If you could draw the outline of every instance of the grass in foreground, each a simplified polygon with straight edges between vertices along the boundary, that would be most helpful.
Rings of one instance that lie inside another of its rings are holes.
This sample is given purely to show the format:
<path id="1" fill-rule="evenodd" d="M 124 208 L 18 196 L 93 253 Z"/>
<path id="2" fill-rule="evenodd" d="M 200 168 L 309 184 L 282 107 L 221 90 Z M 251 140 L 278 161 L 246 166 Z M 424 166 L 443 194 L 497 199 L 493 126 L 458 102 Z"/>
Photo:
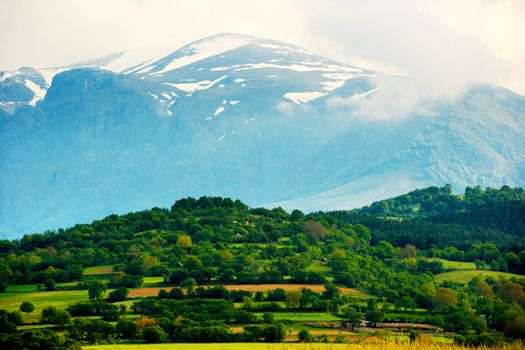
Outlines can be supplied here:
<path id="1" fill-rule="evenodd" d="M 278 344 L 258 343 L 219 343 L 197 344 L 171 344 L 109 345 L 86 346 L 82 349 L 89 350 L 242 350 L 246 349 L 255 350 L 428 350 L 472 350 L 472 347 L 465 347 L 451 344 L 439 343 L 434 343 L 429 341 L 417 342 L 413 343 L 383 342 L 348 344 L 325 344 L 321 343 L 307 344 L 298 344 L 282 343 Z M 483 347 L 482 349 L 523 350 L 523 344 L 516 343 L 512 345 L 506 345 L 495 348 L 491 348 Z"/>

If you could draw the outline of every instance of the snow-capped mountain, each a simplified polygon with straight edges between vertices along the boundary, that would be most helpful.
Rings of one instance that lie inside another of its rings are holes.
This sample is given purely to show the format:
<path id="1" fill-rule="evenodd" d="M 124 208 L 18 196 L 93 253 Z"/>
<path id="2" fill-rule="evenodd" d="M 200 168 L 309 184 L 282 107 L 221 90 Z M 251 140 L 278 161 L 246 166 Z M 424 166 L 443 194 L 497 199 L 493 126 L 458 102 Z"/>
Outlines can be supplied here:
<path id="1" fill-rule="evenodd" d="M 341 86 L 352 77 L 370 75 L 367 71 L 353 67 L 341 65 L 336 62 L 322 58 L 308 51 L 286 43 L 237 34 L 221 34 L 194 42 L 160 58 L 146 56 L 147 52 L 137 51 L 123 51 L 96 59 L 61 67 L 38 69 L 23 67 L 15 71 L 0 71 L 1 92 L 0 97 L 0 109 L 11 114 L 24 105 L 35 106 L 36 103 L 44 98 L 54 76 L 58 73 L 80 68 L 91 68 L 138 76 L 142 79 L 163 83 L 188 93 L 209 88 L 226 77 L 238 77 L 233 80 L 242 85 L 245 80 L 243 71 L 265 71 L 272 68 L 305 73 L 310 72 L 322 73 L 319 82 L 321 86 L 315 87 L 321 91 L 301 92 L 290 92 L 284 97 L 296 103 L 304 103 L 327 94 L 331 91 Z M 193 78 L 188 78 L 181 75 L 179 69 L 205 60 L 209 61 L 192 74 Z M 235 49 L 235 54 L 225 54 Z M 277 76 L 265 75 L 269 78 L 277 78 Z M 168 95 L 172 92 L 167 90 Z M 216 77 L 215 81 L 210 79 Z"/>
<path id="2" fill-rule="evenodd" d="M 182 196 L 218 195 L 239 198 L 252 205 L 279 205 L 310 210 L 353 207 L 426 185 L 451 183 L 458 190 L 467 185 L 480 184 L 484 186 L 523 185 L 525 177 L 525 98 L 505 89 L 477 84 L 454 103 L 436 103 L 432 105 L 433 117 L 412 117 L 389 121 L 367 120 L 355 115 L 360 101 L 372 98 L 379 87 L 373 83 L 374 72 L 333 61 L 288 43 L 236 34 L 221 34 L 197 41 L 172 52 L 127 51 L 71 66 L 47 69 L 23 68 L 0 75 L 0 230 L 5 237 L 87 221 L 116 212 L 120 213 L 155 206 L 167 206 Z"/>

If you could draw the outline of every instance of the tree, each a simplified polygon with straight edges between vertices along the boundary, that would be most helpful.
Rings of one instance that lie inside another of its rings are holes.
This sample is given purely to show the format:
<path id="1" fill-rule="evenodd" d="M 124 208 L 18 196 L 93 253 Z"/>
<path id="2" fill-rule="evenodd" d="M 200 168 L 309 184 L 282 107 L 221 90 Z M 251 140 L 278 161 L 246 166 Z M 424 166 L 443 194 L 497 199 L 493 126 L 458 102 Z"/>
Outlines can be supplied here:
<path id="1" fill-rule="evenodd" d="M 478 259 L 474 260 L 474 263 L 476 267 L 476 269 L 481 270 L 483 269 L 486 264 L 482 260 Z"/>
<path id="2" fill-rule="evenodd" d="M 11 278 L 13 276 L 13 272 L 12 271 L 6 263 L 5 264 L 3 260 L 0 260 L 0 292 L 4 292 L 7 287 L 7 283 Z"/>
<path id="3" fill-rule="evenodd" d="M 44 281 L 44 287 L 45 287 L 47 291 L 55 291 L 56 289 L 56 283 L 54 279 L 46 279 L 48 280 Z"/>
<path id="4" fill-rule="evenodd" d="M 336 299 L 340 297 L 341 293 L 340 289 L 336 286 L 332 284 L 328 284 L 324 286 L 325 290 L 322 294 L 323 299 L 328 300 L 332 299 Z"/>
<path id="5" fill-rule="evenodd" d="M 89 299 L 94 299 L 99 300 L 102 298 L 103 294 L 107 289 L 106 285 L 103 283 L 99 281 L 92 281 L 88 286 L 88 293 Z"/>
<path id="6" fill-rule="evenodd" d="M 180 288 L 175 287 L 171 289 L 168 295 L 169 298 L 172 299 L 179 300 L 184 298 L 184 294 L 182 289 Z"/>
<path id="7" fill-rule="evenodd" d="M 0 333 L 16 333 L 17 329 L 17 326 L 22 324 L 22 320 L 19 313 L 15 312 L 10 313 L 5 310 L 0 309 Z"/>
<path id="8" fill-rule="evenodd" d="M 115 322 L 119 320 L 121 314 L 120 313 L 118 309 L 105 309 L 107 310 L 103 310 L 101 314 L 102 318 L 102 320 L 110 322 Z"/>
<path id="9" fill-rule="evenodd" d="M 33 312 L 35 308 L 33 304 L 29 302 L 23 302 L 20 307 L 20 311 L 25 313 L 29 313 Z"/>
<path id="10" fill-rule="evenodd" d="M 304 218 L 304 213 L 303 213 L 299 210 L 296 209 L 292 211 L 290 215 L 290 219 L 293 221 L 296 221 Z"/>
<path id="11" fill-rule="evenodd" d="M 482 297 L 489 298 L 495 297 L 494 296 L 494 292 L 489 284 L 485 281 L 479 278 L 475 281 L 474 288 L 474 293 Z"/>
<path id="12" fill-rule="evenodd" d="M 382 321 L 384 317 L 384 312 L 378 308 L 376 299 L 369 299 L 367 305 L 367 310 L 365 314 L 365 319 L 373 326 Z"/>
<path id="13" fill-rule="evenodd" d="M 507 322 L 505 326 L 505 333 L 510 336 L 513 337 L 518 338 L 522 338 L 525 334 L 525 316 L 519 315 L 513 320 Z"/>
<path id="14" fill-rule="evenodd" d="M 326 228 L 321 224 L 318 222 L 311 220 L 309 220 L 305 222 L 304 227 L 304 232 L 315 241 L 324 240 L 325 236 L 326 236 L 327 232 Z"/>
<path id="15" fill-rule="evenodd" d="M 269 325 L 262 330 L 262 335 L 264 342 L 273 342 L 277 343 L 283 341 L 286 335 L 286 329 L 282 323 L 277 323 L 275 324 Z"/>
<path id="16" fill-rule="evenodd" d="M 108 301 L 111 302 L 125 301 L 129 292 L 127 288 L 123 287 L 120 287 L 110 292 L 108 296 Z"/>
<path id="17" fill-rule="evenodd" d="M 179 283 L 179 286 L 183 288 L 186 288 L 188 296 L 193 294 L 194 287 L 198 286 L 197 285 L 197 283 L 195 279 L 193 278 L 188 278 Z"/>
<path id="18" fill-rule="evenodd" d="M 273 290 L 269 290 L 267 293 L 267 300 L 270 301 L 285 301 L 287 296 L 285 290 L 281 288 L 277 288 Z"/>
<path id="19" fill-rule="evenodd" d="M 432 298 L 432 303 L 435 309 L 441 311 L 445 311 L 450 309 L 456 305 L 457 301 L 457 294 L 452 289 L 446 288 L 438 288 Z"/>
<path id="20" fill-rule="evenodd" d="M 490 269 L 494 271 L 498 271 L 500 269 L 500 265 L 499 264 L 496 260 L 492 260 L 489 265 Z"/>
<path id="21" fill-rule="evenodd" d="M 97 342 L 110 339 L 115 336 L 115 327 L 109 323 L 101 320 L 96 320 L 79 318 L 74 320 L 69 330 L 69 337 L 76 340 L 80 341 Z"/>
<path id="22" fill-rule="evenodd" d="M 47 307 L 42 310 L 42 313 L 40 318 L 40 322 L 46 324 L 52 324 L 61 327 L 65 325 L 70 322 L 70 316 L 69 312 L 62 310 L 58 310 L 53 307 Z"/>
<path id="23" fill-rule="evenodd" d="M 18 332 L 7 337 L 0 337 L 0 349 L 19 350 L 25 350 L 29 349 L 34 350 L 68 350 L 73 348 L 68 341 L 64 341 L 63 337 L 58 336 L 57 334 L 48 329 L 32 329 Z"/>
<path id="24" fill-rule="evenodd" d="M 402 308 L 406 311 L 414 311 L 417 305 L 416 304 L 412 298 L 408 296 L 403 296 L 403 297 L 396 300 L 394 304 L 395 307 L 398 311 L 401 307 Z"/>
<path id="25" fill-rule="evenodd" d="M 263 322 L 267 324 L 272 324 L 276 321 L 275 320 L 273 313 L 267 312 L 263 314 Z"/>
<path id="26" fill-rule="evenodd" d="M 168 340 L 168 336 L 161 327 L 160 327 L 156 325 L 152 326 L 148 326 L 144 328 L 142 332 L 142 336 L 145 342 L 148 343 L 160 343 L 164 342 Z"/>
<path id="27" fill-rule="evenodd" d="M 300 300 L 302 295 L 301 291 L 297 290 L 293 291 L 291 291 L 287 293 L 286 300 L 285 299 L 286 307 L 291 309 L 300 307 Z"/>
<path id="28" fill-rule="evenodd" d="M 303 343 L 308 343 L 312 342 L 312 337 L 309 331 L 305 329 L 302 330 L 298 332 L 298 340 Z"/>
<path id="29" fill-rule="evenodd" d="M 192 246 L 192 240 L 190 236 L 188 235 L 181 235 L 177 240 L 177 246 L 181 247 L 182 248 L 191 248 Z"/>
<path id="30" fill-rule="evenodd" d="M 388 242 L 382 240 L 380 241 L 379 241 L 375 248 L 375 253 L 379 258 L 383 259 L 387 259 L 392 258 L 392 257 L 394 253 L 394 249 L 392 245 Z"/>
<path id="31" fill-rule="evenodd" d="M 415 246 L 408 244 L 407 244 L 400 250 L 399 254 L 399 258 L 401 259 L 410 258 L 415 258 L 417 254 L 417 251 Z"/>
<path id="32" fill-rule="evenodd" d="M 352 306 L 348 306 L 344 311 L 342 315 L 342 316 L 346 321 L 346 323 L 350 325 L 353 330 L 356 326 L 359 326 L 361 321 L 363 317 L 362 313 L 358 312 L 356 308 Z"/>
<path id="33" fill-rule="evenodd" d="M 137 330 L 136 325 L 134 321 L 129 319 L 122 319 L 120 320 L 119 320 L 116 326 L 116 332 L 119 337 L 123 339 L 130 339 L 135 338 L 137 334 Z"/>

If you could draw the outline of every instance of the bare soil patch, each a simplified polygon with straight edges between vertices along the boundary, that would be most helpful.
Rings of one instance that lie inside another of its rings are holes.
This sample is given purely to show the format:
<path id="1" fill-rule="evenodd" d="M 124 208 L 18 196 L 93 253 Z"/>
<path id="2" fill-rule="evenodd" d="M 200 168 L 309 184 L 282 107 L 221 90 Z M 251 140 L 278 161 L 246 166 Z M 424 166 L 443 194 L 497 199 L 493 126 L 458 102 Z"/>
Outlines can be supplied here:
<path id="1" fill-rule="evenodd" d="M 244 290 L 252 292 L 273 290 L 278 288 L 282 288 L 286 291 L 292 291 L 299 290 L 303 288 L 307 288 L 317 292 L 323 292 L 325 289 L 323 285 L 301 284 L 262 284 L 260 285 L 225 285 L 224 287 L 228 290 Z M 161 289 L 163 289 L 169 292 L 173 288 L 169 287 L 164 288 L 156 287 L 145 287 L 132 290 L 128 293 L 130 297 L 151 296 L 156 296 Z M 344 288 L 340 288 L 341 292 L 345 294 L 360 295 L 365 295 L 365 293 L 354 289 L 342 287 Z"/>

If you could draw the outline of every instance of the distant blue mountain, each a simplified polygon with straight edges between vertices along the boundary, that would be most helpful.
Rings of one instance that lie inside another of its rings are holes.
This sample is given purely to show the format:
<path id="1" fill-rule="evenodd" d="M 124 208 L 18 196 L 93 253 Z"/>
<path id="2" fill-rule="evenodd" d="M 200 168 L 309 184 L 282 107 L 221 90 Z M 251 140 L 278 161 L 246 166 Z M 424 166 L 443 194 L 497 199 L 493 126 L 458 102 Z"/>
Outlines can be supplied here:
<path id="1" fill-rule="evenodd" d="M 194 42 L 172 53 L 157 58 L 123 52 L 71 66 L 47 69 L 23 68 L 0 75 L 0 236 L 8 237 L 85 222 L 111 214 L 169 205 L 176 199 L 186 196 L 217 195 L 238 198 L 252 205 L 274 205 L 311 210 L 357 207 L 419 187 L 449 183 L 458 191 L 469 185 L 479 184 L 483 186 L 523 185 L 525 178 L 525 98 L 505 89 L 486 85 L 476 85 L 453 103 L 433 103 L 431 117 L 414 116 L 388 121 L 362 118 L 357 112 L 360 101 L 372 98 L 377 88 L 373 81 L 375 72 L 335 62 L 288 43 L 234 34 L 221 34 Z"/>

